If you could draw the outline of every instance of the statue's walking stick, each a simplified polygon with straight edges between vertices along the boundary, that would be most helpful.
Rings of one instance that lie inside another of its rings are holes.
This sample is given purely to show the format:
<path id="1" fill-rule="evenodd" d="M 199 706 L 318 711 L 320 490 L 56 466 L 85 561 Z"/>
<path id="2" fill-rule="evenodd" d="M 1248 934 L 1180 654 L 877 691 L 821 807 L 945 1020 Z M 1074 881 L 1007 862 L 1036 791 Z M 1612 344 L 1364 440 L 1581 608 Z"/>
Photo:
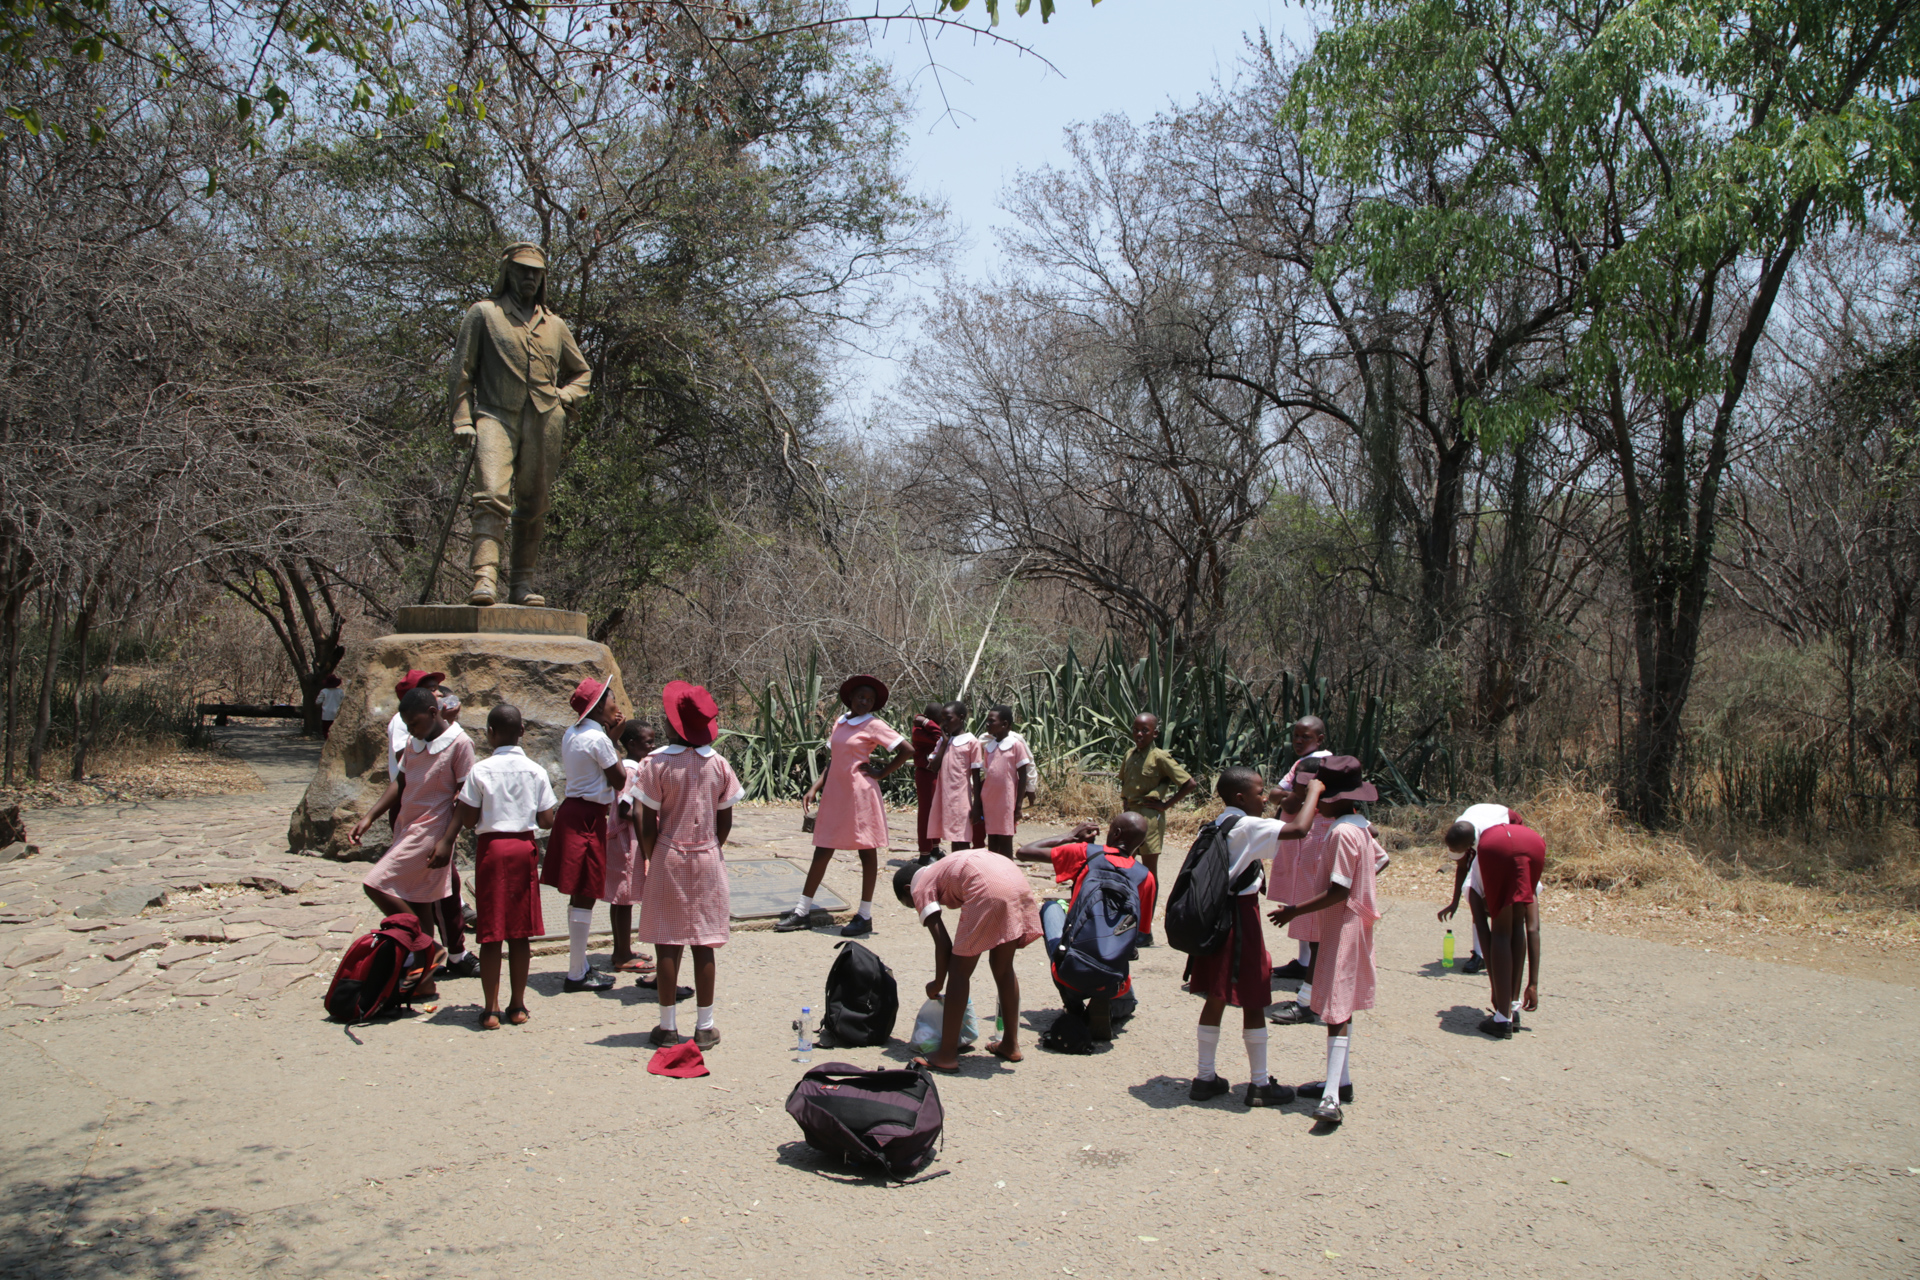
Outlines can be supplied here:
<path id="1" fill-rule="evenodd" d="M 471 438 L 470 445 L 454 495 L 440 533 L 419 603 L 423 605 L 429 603 L 443 559 L 446 546 L 463 498 L 465 494 L 477 447 L 477 431 Z"/>

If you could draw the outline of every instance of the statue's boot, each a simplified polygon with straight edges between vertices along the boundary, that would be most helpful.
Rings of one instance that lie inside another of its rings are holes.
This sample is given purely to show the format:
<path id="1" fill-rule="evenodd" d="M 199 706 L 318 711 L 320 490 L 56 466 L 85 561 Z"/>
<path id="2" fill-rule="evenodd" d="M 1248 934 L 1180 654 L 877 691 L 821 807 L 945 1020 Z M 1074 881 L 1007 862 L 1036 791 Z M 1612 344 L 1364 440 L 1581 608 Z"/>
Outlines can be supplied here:
<path id="1" fill-rule="evenodd" d="M 490 606 L 496 603 L 501 546 L 505 534 L 504 521 L 497 514 L 477 513 L 473 516 L 470 566 L 475 578 L 468 598 L 471 605 Z"/>
<path id="2" fill-rule="evenodd" d="M 543 607 L 546 603 L 545 597 L 534 590 L 533 584 L 544 533 L 544 517 L 532 519 L 515 519 L 512 527 L 514 532 L 511 563 L 510 603 L 528 607 Z"/>

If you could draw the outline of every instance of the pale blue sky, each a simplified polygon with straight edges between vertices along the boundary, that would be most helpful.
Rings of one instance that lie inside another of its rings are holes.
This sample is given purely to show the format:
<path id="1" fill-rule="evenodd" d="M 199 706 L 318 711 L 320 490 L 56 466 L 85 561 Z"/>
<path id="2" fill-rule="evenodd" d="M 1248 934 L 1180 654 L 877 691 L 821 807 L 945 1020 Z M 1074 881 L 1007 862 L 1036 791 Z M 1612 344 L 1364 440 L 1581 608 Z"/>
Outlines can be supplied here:
<path id="1" fill-rule="evenodd" d="M 1039 23 L 1037 3 L 1024 19 L 1012 15 L 1013 0 L 1004 0 L 1000 33 L 1022 42 L 1048 61 L 951 30 L 937 36 L 905 23 L 873 29 L 876 52 L 892 64 L 918 110 L 910 131 L 909 163 L 916 188 L 948 202 L 954 230 L 968 239 L 951 264 L 957 276 L 979 276 L 994 266 L 994 228 L 1007 218 L 998 206 L 1001 192 L 1014 173 L 1064 160 L 1063 133 L 1068 126 L 1114 112 L 1142 120 L 1205 89 L 1216 75 L 1230 76 L 1245 51 L 1244 37 L 1266 27 L 1276 42 L 1310 43 L 1313 20 L 1307 8 L 1264 0 L 1105 0 L 1096 7 L 1083 0 L 1064 0 L 1049 24 Z M 872 398 L 892 385 L 897 367 L 890 359 L 856 360 L 846 393 L 850 416 L 858 418 Z M 877 337 L 882 345 L 898 347 L 911 341 L 911 326 Z M 984 5 L 976 0 L 965 16 L 984 23 Z"/>

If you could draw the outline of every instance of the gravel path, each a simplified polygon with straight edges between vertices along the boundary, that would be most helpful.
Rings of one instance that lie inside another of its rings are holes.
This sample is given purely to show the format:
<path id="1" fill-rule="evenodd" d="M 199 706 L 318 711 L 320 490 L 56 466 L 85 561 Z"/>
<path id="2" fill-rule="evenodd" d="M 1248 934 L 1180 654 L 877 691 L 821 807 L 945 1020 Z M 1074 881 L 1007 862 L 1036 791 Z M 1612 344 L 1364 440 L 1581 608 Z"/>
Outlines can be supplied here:
<path id="1" fill-rule="evenodd" d="M 1914 1113 L 1920 990 L 1564 927 L 1548 934 L 1544 1008 L 1512 1043 L 1474 1034 L 1486 986 L 1433 963 L 1430 906 L 1395 899 L 1380 927 L 1380 1009 L 1358 1020 L 1353 1065 L 1358 1097 L 1340 1131 L 1317 1133 L 1303 1108 L 1249 1113 L 1233 1099 L 1188 1103 L 1196 1002 L 1177 991 L 1181 956 L 1155 949 L 1138 965 L 1143 1012 L 1109 1049 L 1085 1059 L 1028 1051 L 1017 1067 L 972 1055 L 961 1078 L 939 1081 L 948 1116 L 941 1178 L 892 1187 L 814 1156 L 781 1106 L 799 1072 L 785 1029 L 802 1002 L 817 1001 L 834 940 L 745 930 L 720 954 L 720 1028 L 709 1077 L 681 1082 L 644 1073 L 652 994 L 625 984 L 603 996 L 559 994 L 561 957 L 536 959 L 532 1023 L 487 1035 L 472 1028 L 478 982 L 449 982 L 439 1011 L 350 1030 L 325 1022 L 318 999 L 337 949 L 371 920 L 352 868 L 285 854 L 284 824 L 309 766 L 284 742 L 255 796 L 31 814 L 39 856 L 0 866 L 1 1096 L 10 1128 L 0 1220 L 0 1274 L 43 1276 L 573 1276 L 608 1272 L 728 1277 L 956 1274 L 1250 1276 L 1390 1275 L 1909 1276 L 1920 1273 L 1920 1141 Z M 923 933 L 888 898 L 872 945 L 899 973 L 903 1032 L 932 965 Z M 1282 1081 L 1318 1077 L 1325 1043 L 1317 1028 L 1273 1029 L 1272 1062 Z M 787 810 L 742 812 L 740 847 L 804 857 Z M 1020 960 L 1029 1031 L 1046 1026 L 1056 1006 L 1037 947 Z M 1230 1029 L 1219 1054 L 1224 1075 L 1244 1084 L 1245 1057 Z M 893 1047 L 815 1053 L 868 1065 L 908 1056 Z M 105 901 L 126 905 L 157 884 L 166 903 L 114 914 Z M 829 883 L 855 898 L 852 866 L 837 866 Z"/>

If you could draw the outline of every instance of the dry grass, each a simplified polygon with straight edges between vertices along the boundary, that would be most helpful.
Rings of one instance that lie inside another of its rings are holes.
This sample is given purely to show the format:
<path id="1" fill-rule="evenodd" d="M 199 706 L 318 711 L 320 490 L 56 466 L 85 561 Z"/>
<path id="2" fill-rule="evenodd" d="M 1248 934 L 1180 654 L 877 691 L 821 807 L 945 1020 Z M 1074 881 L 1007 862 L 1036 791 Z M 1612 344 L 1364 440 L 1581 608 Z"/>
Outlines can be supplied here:
<path id="1" fill-rule="evenodd" d="M 27 810 L 103 803 L 215 796 L 259 791 L 263 787 L 257 774 L 244 762 L 217 749 L 184 750 L 170 743 L 125 743 L 106 748 L 93 754 L 91 771 L 82 783 L 63 778 L 71 762 L 64 753 L 50 753 L 48 760 L 49 781 L 38 783 L 24 779 L 24 763 L 19 784 L 13 787 L 0 787 L 0 807 L 16 804 Z"/>

